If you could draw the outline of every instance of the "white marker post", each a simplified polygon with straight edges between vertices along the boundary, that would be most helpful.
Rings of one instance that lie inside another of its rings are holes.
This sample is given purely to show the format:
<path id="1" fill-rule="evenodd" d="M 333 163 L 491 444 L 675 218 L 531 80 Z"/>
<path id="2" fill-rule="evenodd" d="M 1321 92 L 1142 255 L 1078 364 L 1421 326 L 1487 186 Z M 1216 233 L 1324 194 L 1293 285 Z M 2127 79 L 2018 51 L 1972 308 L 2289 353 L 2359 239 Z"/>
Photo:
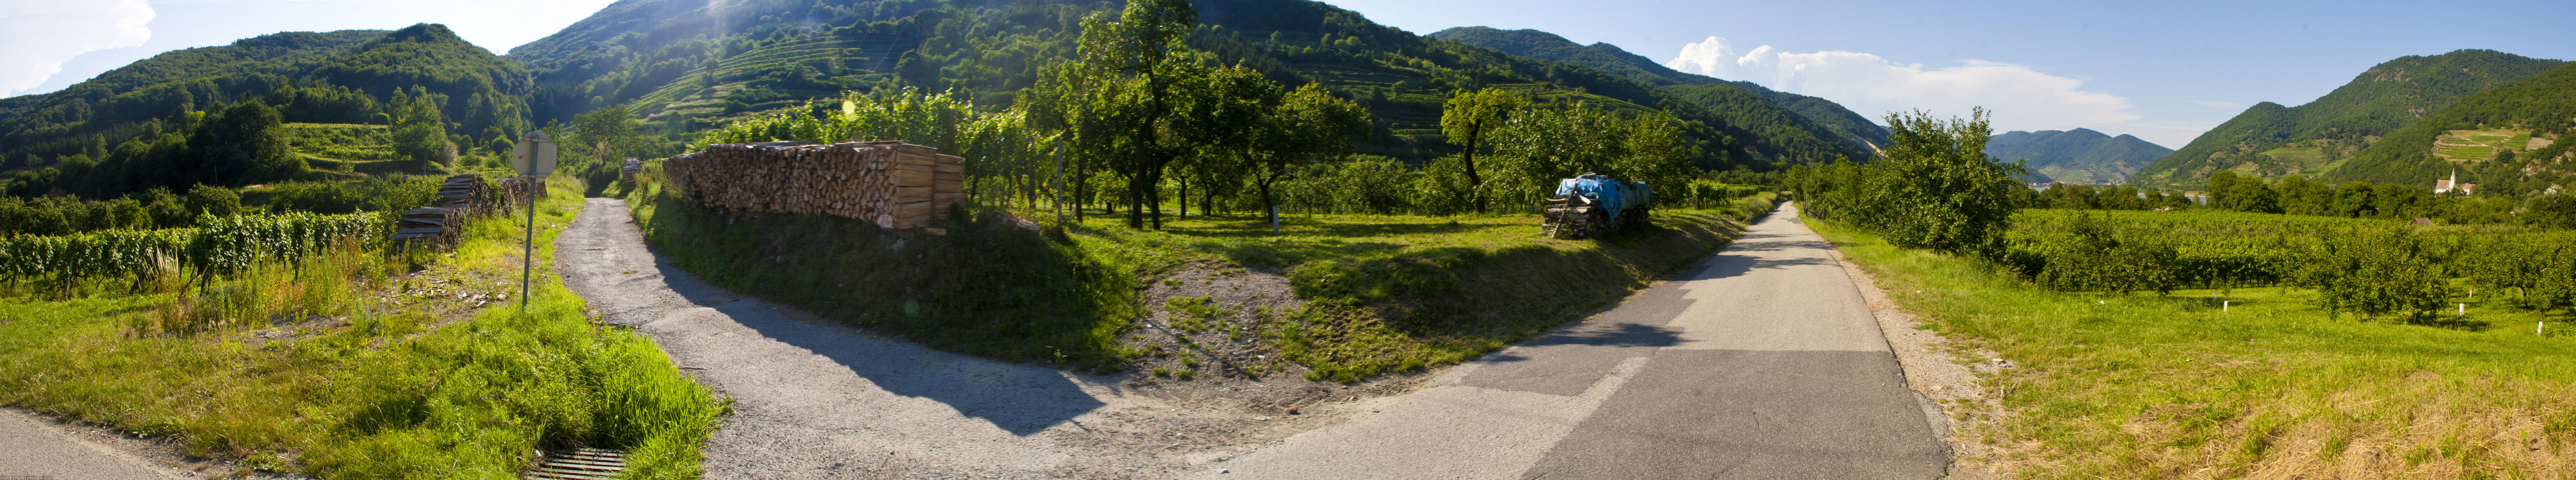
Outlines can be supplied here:
<path id="1" fill-rule="evenodd" d="M 524 178 L 528 189 L 527 200 L 528 221 L 523 244 L 523 269 L 521 309 L 523 315 L 529 302 L 530 283 L 533 261 L 533 240 L 536 203 L 543 185 L 543 178 L 557 167 L 557 146 L 543 131 L 534 131 L 515 145 L 512 158 L 512 168 Z"/>

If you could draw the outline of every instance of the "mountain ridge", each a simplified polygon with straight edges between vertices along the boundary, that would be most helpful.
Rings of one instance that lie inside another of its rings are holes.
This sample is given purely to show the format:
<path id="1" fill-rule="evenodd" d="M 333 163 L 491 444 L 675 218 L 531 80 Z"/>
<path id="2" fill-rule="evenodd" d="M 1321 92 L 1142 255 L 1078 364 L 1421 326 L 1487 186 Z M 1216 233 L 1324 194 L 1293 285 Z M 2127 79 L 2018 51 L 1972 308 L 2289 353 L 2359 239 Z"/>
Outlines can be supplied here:
<path id="1" fill-rule="evenodd" d="M 1649 83 L 1676 93 L 1715 100 L 1738 96 L 1715 87 L 1731 87 L 1797 114 L 1816 125 L 1799 127 L 1818 130 L 1817 137 L 1844 139 L 1861 143 L 1872 152 L 1891 143 L 1887 130 L 1870 119 L 1829 100 L 1773 90 L 1752 82 L 1727 80 L 1674 70 L 1662 64 L 1607 43 L 1581 45 L 1549 32 L 1529 29 L 1505 30 L 1479 26 L 1447 28 L 1426 36 L 1484 47 L 1508 54 L 1585 66 Z"/>
<path id="2" fill-rule="evenodd" d="M 2565 62 L 2531 58 L 2490 50 L 2466 49 L 2431 56 L 2409 55 L 2377 64 L 2320 98 L 2293 108 L 2269 101 L 2257 103 L 2179 149 L 2141 169 L 2132 181 L 2147 186 L 2193 187 L 2213 171 L 2228 170 L 2265 177 L 2296 174 L 2337 180 L 2346 179 L 2344 161 L 2382 136 L 2470 94 L 2536 76 Z"/>
<path id="3" fill-rule="evenodd" d="M 2012 131 L 1990 137 L 1984 153 L 1999 161 L 2025 160 L 2038 181 L 2060 181 L 2080 183 L 2119 183 L 2145 165 L 2173 151 L 2129 134 L 2114 136 L 2085 128 L 2066 130 Z"/>

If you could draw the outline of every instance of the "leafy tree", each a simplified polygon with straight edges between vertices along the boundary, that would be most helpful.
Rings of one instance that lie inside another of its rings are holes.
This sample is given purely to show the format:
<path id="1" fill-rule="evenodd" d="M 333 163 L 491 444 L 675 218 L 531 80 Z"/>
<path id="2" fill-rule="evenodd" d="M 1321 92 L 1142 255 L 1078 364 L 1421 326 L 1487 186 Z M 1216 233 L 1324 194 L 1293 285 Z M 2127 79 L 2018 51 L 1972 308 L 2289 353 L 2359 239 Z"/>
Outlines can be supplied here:
<path id="1" fill-rule="evenodd" d="M 1197 13 L 1186 0 L 1139 0 L 1128 4 L 1114 23 L 1102 14 L 1085 18 L 1074 72 L 1093 87 L 1091 104 L 1111 122 L 1099 129 L 1118 138 L 1100 140 L 1126 143 L 1129 162 L 1120 173 L 1127 178 L 1128 227 L 1145 229 L 1147 209 L 1151 209 L 1154 228 L 1161 227 L 1160 202 L 1155 188 L 1165 167 L 1180 152 L 1162 135 L 1181 105 L 1175 87 L 1187 78 L 1206 72 L 1198 57 L 1182 42 L 1197 23 Z"/>
<path id="2" fill-rule="evenodd" d="M 602 163 L 614 162 L 642 147 L 646 140 L 641 133 L 642 123 L 624 104 L 602 108 L 576 116 L 572 126 L 573 140 L 591 152 L 595 160 Z"/>
<path id="3" fill-rule="evenodd" d="M 1331 95 L 1315 84 L 1309 84 L 1285 95 L 1276 111 L 1267 116 L 1252 153 L 1260 167 L 1253 180 L 1259 193 L 1264 210 L 1274 224 L 1278 221 L 1278 196 L 1274 188 L 1282 176 L 1321 159 L 1349 154 L 1351 150 L 1350 137 L 1364 135 L 1369 121 L 1368 113 L 1355 103 Z"/>
<path id="4" fill-rule="evenodd" d="M 2527 200 L 2522 218 L 2526 224 L 2545 228 L 2564 229 L 2576 229 L 2576 195 L 2560 193 L 2537 195 Z"/>
<path id="5" fill-rule="evenodd" d="M 1518 94 L 1490 87 L 1476 92 L 1460 92 L 1445 103 L 1440 123 L 1442 132 L 1448 142 L 1462 147 L 1461 161 L 1468 191 L 1476 213 L 1483 214 L 1488 211 L 1487 198 L 1480 193 L 1483 180 L 1479 176 L 1475 156 L 1482 147 L 1480 143 L 1485 134 L 1501 125 L 1509 113 L 1519 110 L 1525 102 Z"/>
<path id="6" fill-rule="evenodd" d="M 2327 236 L 2310 255 L 2306 269 L 2299 273 L 2298 284 L 2318 290 L 2315 303 L 2335 313 L 2350 312 L 2373 318 L 2391 314 L 2404 314 L 2412 318 L 2424 318 L 2442 309 L 2450 296 L 2448 278 L 2443 267 L 2446 259 L 2406 228 L 2394 227 L 2356 231 Z"/>
<path id="7" fill-rule="evenodd" d="M 202 163 L 197 170 L 218 183 L 236 185 L 291 179 L 308 169 L 303 159 L 293 153 L 277 129 L 282 123 L 280 113 L 257 100 L 243 102 L 225 110 L 220 117 L 205 122 L 187 141 L 190 150 Z"/>
<path id="8" fill-rule="evenodd" d="M 1893 245 L 1964 254 L 1990 255 L 1999 251 L 2014 209 L 2011 190 L 2025 187 L 2012 175 L 2026 172 L 2018 162 L 2009 165 L 1992 162 L 1983 152 L 1984 142 L 1992 135 L 1987 111 L 1977 107 L 1967 119 L 1936 120 L 1920 109 L 1909 114 L 1891 114 L 1886 118 L 1894 144 L 1871 168 L 1879 170 L 1861 191 L 1870 199 L 1864 223 L 1875 225 Z"/>
<path id="9" fill-rule="evenodd" d="M 221 217 L 234 215 L 241 210 L 241 200 L 239 194 L 232 189 L 200 184 L 190 188 L 183 202 L 184 207 L 190 215 L 207 215 Z"/>

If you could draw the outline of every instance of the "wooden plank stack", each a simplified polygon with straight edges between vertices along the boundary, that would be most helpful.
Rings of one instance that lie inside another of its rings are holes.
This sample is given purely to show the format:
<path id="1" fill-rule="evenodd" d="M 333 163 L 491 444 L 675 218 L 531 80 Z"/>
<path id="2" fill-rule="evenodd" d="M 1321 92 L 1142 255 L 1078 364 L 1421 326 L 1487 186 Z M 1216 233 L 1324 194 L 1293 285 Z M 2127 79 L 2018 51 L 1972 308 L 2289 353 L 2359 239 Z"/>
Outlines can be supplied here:
<path id="1" fill-rule="evenodd" d="M 899 229 L 925 228 L 934 220 L 945 219 L 952 206 L 966 202 L 963 159 L 928 147 L 895 141 L 818 144 L 794 141 L 786 142 L 710 145 L 705 151 L 677 156 L 664 163 L 664 174 L 685 199 L 702 207 L 738 212 L 827 214 L 876 223 L 882 228 Z"/>

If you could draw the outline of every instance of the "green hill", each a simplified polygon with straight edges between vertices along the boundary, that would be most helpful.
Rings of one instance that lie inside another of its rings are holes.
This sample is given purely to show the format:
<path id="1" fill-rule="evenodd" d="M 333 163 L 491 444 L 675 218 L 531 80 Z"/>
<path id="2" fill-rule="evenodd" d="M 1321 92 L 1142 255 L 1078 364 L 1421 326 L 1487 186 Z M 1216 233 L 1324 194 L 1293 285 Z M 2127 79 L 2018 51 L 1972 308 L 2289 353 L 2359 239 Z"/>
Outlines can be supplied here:
<path id="1" fill-rule="evenodd" d="M 2544 190 L 2553 185 L 2567 185 L 2576 174 L 2576 143 L 2564 140 L 2576 125 L 2576 76 L 2576 64 L 2566 64 L 2532 78 L 2470 94 L 2386 136 L 2354 155 L 2339 172 L 2349 179 L 2395 182 L 2419 182 L 2446 175 L 2456 168 L 2463 182 L 2478 183 L 2483 192 L 2518 193 Z"/>
<path id="2" fill-rule="evenodd" d="M 533 103 L 539 119 L 561 118 L 602 106 L 626 105 L 673 130 L 690 130 L 734 116 L 790 106 L 809 99 L 837 97 L 840 92 L 910 87 L 967 92 L 983 108 L 1006 108 L 1017 90 L 1032 84 L 1040 67 L 1071 56 L 1081 17 L 1114 7 L 1115 3 L 1082 1 L 972 2 L 849 2 L 842 4 L 626 0 L 550 36 L 513 51 L 511 58 L 526 63 L 538 79 Z M 1244 64 L 1291 85 L 1315 82 L 1370 109 L 1375 125 L 1359 151 L 1418 161 L 1455 151 L 1438 133 L 1441 102 L 1460 88 L 1501 87 L 1525 91 L 1542 103 L 1579 101 L 1620 110 L 1662 110 L 1678 116 L 1701 145 L 1703 166 L 1751 165 L 1780 160 L 1811 162 L 1867 150 L 1848 141 L 1775 141 L 1768 124 L 1735 120 L 1655 85 L 1596 70 L 1500 54 L 1481 48 L 1423 37 L 1374 23 L 1354 12 L 1308 0 L 1211 0 L 1196 2 L 1202 24 L 1189 43 L 1228 64 Z"/>
<path id="3" fill-rule="evenodd" d="M 205 131 L 225 109 L 255 100 L 273 107 L 276 123 L 383 124 L 390 120 L 382 106 L 398 98 L 424 98 L 438 110 L 451 142 L 470 147 L 528 130 L 524 100 L 532 85 L 524 68 L 465 41 L 440 24 L 421 24 L 394 31 L 352 30 L 323 33 L 288 32 L 240 40 L 230 45 L 169 51 L 55 92 L 0 100 L 0 169 L 20 171 L 11 180 L 12 190 L 63 191 L 94 197 L 111 197 L 157 186 L 181 188 L 198 183 L 222 184 L 293 177 L 300 168 L 283 165 L 259 176 L 208 170 L 200 148 L 248 133 Z M 359 159 L 310 158 L 329 170 Z M 295 138 L 299 133 L 291 128 L 278 134 Z"/>
<path id="4" fill-rule="evenodd" d="M 1584 66 L 1663 88 L 1683 97 L 1699 100 L 1703 106 L 1722 115 L 1740 116 L 1743 124 L 1768 125 L 1778 115 L 1763 111 L 1775 107 L 1795 113 L 1804 120 L 1791 125 L 1816 139 L 1840 139 L 1868 144 L 1860 146 L 1872 152 L 1889 143 L 1886 129 L 1838 104 L 1821 98 L 1775 91 L 1751 82 L 1731 81 L 1673 70 L 1649 59 L 1605 43 L 1583 46 L 1551 33 L 1535 30 L 1504 30 L 1475 26 L 1450 28 L 1431 34 L 1431 38 L 1461 42 L 1518 56 Z M 1771 103 L 1765 106 L 1744 100 L 1749 98 Z"/>
<path id="5" fill-rule="evenodd" d="M 2347 174 L 2338 170 L 2346 159 L 2367 148 L 2374 141 L 2472 93 L 2537 76 L 2565 62 L 2524 57 L 2488 50 L 2462 50 L 2440 55 L 2403 57 L 2372 67 L 2343 86 L 2310 103 L 2293 108 L 2264 101 L 2195 139 L 2190 144 L 2151 164 L 2132 177 L 2132 182 L 2148 186 L 2197 186 L 2213 171 L 2227 170 L 2267 177 L 2295 174 L 2334 179 L 2377 178 L 2387 173 L 2370 167 Z"/>
<path id="6" fill-rule="evenodd" d="M 2027 160 L 2027 167 L 2044 180 L 2084 183 L 2113 183 L 2125 181 L 2128 176 L 2147 164 L 2173 151 L 2130 135 L 2111 136 L 2087 129 L 2078 128 L 2070 131 L 2047 130 L 2035 132 L 2013 131 L 1991 137 L 1984 150 L 1988 156 L 2002 161 Z"/>

